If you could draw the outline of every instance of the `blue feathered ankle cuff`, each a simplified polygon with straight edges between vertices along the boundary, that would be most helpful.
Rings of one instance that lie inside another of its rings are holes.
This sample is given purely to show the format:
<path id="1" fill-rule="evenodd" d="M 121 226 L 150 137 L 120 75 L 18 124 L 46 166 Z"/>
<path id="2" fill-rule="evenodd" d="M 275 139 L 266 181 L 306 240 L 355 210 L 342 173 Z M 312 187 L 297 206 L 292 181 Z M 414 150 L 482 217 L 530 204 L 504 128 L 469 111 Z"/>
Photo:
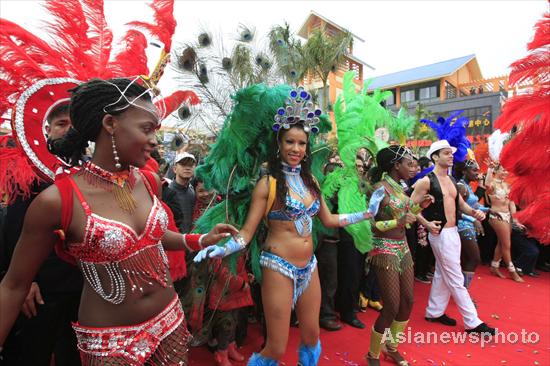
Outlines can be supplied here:
<path id="1" fill-rule="evenodd" d="M 278 365 L 277 361 L 270 358 L 265 357 L 258 353 L 253 353 L 249 360 L 248 361 L 247 366 L 276 366 Z"/>
<path id="2" fill-rule="evenodd" d="M 321 351 L 321 344 L 319 339 L 316 346 L 300 345 L 298 352 L 299 356 L 298 366 L 316 366 L 320 357 Z"/>

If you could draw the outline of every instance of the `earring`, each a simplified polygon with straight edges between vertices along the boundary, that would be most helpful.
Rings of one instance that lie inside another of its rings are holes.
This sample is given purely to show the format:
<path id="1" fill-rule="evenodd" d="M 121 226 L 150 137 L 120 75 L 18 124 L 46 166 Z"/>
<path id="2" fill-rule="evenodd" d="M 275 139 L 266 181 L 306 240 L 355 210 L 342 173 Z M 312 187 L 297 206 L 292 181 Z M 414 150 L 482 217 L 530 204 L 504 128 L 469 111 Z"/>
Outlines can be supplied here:
<path id="1" fill-rule="evenodd" d="M 301 160 L 305 162 L 306 160 L 307 162 L 307 157 L 309 156 L 305 155 L 304 155 L 303 159 Z"/>
<path id="2" fill-rule="evenodd" d="M 281 157 L 280 156 L 280 149 L 278 148 L 276 155 L 277 158 Z"/>
<path id="3" fill-rule="evenodd" d="M 115 162 L 115 168 L 117 169 L 121 169 L 122 166 L 121 165 L 119 161 L 120 160 L 117 152 L 115 142 L 114 135 L 115 134 L 111 135 L 112 139 L 112 144 L 113 154 Z"/>

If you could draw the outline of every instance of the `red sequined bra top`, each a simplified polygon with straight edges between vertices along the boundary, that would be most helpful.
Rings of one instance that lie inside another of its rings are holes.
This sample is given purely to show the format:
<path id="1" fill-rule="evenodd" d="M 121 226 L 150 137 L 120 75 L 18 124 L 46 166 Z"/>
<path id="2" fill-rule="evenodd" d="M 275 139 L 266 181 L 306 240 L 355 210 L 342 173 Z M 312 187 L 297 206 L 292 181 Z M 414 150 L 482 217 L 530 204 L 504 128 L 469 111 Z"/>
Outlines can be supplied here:
<path id="1" fill-rule="evenodd" d="M 124 223 L 106 218 L 94 213 L 71 177 L 61 178 L 69 182 L 55 182 L 59 188 L 74 190 L 86 214 L 86 222 L 83 243 L 68 243 L 63 249 L 64 253 L 75 259 L 88 283 L 103 299 L 114 304 L 123 303 L 127 289 L 143 291 L 143 285 L 152 285 L 152 280 L 166 288 L 168 281 L 168 261 L 161 242 L 161 238 L 167 230 L 168 216 L 160 201 L 152 191 L 147 179 L 142 175 L 144 183 L 153 200 L 152 206 L 147 219 L 145 227 L 141 233 L 136 233 L 134 229 Z"/>

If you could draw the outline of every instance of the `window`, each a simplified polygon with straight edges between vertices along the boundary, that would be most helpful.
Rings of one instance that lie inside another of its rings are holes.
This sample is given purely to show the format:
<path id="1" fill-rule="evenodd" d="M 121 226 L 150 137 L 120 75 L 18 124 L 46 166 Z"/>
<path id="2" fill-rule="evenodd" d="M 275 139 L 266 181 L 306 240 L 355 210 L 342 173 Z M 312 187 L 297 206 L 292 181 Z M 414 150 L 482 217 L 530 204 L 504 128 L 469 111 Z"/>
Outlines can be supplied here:
<path id="1" fill-rule="evenodd" d="M 388 97 L 385 101 L 385 105 L 390 106 L 388 105 L 393 105 L 395 104 L 395 100 L 394 93 L 395 92 L 391 91 L 391 95 L 389 96 Z"/>
<path id="2" fill-rule="evenodd" d="M 428 87 L 420 88 L 419 92 L 421 100 L 437 98 L 437 87 L 435 86 L 430 86 Z"/>
<path id="3" fill-rule="evenodd" d="M 415 90 L 409 90 L 407 91 L 402 91 L 401 94 L 401 102 L 410 102 L 415 100 Z"/>

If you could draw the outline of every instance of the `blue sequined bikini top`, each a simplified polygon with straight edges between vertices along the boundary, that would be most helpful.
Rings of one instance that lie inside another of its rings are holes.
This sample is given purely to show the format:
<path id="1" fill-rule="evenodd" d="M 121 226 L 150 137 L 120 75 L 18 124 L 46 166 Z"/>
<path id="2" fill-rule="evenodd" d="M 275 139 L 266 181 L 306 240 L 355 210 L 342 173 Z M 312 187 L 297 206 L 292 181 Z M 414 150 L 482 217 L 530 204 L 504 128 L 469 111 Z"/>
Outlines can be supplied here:
<path id="1" fill-rule="evenodd" d="M 308 208 L 307 206 L 301 201 L 292 197 L 289 192 L 287 193 L 285 205 L 282 209 L 270 211 L 266 217 L 270 220 L 293 221 L 299 235 L 304 236 L 308 236 L 311 234 L 312 226 L 312 217 L 316 215 L 320 209 L 320 201 L 317 197 Z M 300 176 L 300 166 L 293 167 L 283 164 L 283 170 L 289 190 L 291 190 L 298 194 L 302 200 L 305 196 L 307 190 Z"/>
<path id="2" fill-rule="evenodd" d="M 319 211 L 320 207 L 320 203 L 319 199 L 315 199 L 309 207 L 306 207 L 302 201 L 293 198 L 287 193 L 286 202 L 286 207 L 282 209 L 269 212 L 267 217 L 271 220 L 294 221 L 305 215 L 312 217 L 316 215 Z"/>

